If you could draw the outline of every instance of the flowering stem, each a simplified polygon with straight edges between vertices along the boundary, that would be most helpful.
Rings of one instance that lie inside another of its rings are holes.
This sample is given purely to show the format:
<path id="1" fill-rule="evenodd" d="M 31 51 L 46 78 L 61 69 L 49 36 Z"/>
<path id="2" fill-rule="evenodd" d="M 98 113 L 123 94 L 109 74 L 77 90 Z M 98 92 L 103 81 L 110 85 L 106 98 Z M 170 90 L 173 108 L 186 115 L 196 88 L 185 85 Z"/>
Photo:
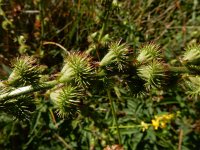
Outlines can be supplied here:
<path id="1" fill-rule="evenodd" d="M 36 91 L 40 91 L 46 89 L 48 89 L 58 84 L 59 82 L 56 80 L 52 80 L 54 81 L 51 81 L 43 83 L 36 85 L 32 85 L 21 87 L 9 92 L 5 93 L 1 95 L 0 96 L 0 101 L 8 99 L 14 98 L 21 95 L 31 93 Z"/>
<path id="2" fill-rule="evenodd" d="M 119 127 L 118 128 L 125 129 L 136 128 L 141 127 L 141 125 L 130 125 L 126 126 L 117 126 Z M 116 126 L 112 126 L 114 127 L 108 127 L 111 129 L 117 128 Z"/>
<path id="3" fill-rule="evenodd" d="M 110 91 L 108 89 L 107 92 L 110 103 L 112 111 L 112 116 L 113 114 L 114 121 L 116 125 L 118 137 L 119 144 L 121 145 L 122 143 L 121 136 L 118 123 L 117 120 L 117 118 L 115 110 L 114 103 L 111 97 Z"/>

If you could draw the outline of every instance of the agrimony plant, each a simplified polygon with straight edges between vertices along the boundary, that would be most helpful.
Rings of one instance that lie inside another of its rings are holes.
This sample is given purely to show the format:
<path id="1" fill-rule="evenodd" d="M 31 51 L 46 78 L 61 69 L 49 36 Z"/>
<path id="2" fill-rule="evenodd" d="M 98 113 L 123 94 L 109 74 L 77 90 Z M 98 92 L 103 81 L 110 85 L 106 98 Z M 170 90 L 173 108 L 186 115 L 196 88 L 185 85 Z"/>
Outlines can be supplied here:
<path id="1" fill-rule="evenodd" d="M 137 62 L 140 62 L 138 66 L 133 64 L 132 67 L 130 63 L 132 57 L 129 57 L 129 52 L 127 44 L 120 44 L 120 41 L 112 43 L 110 44 L 108 52 L 99 63 L 99 68 L 96 68 L 96 71 L 92 63 L 92 58 L 87 55 L 87 54 L 79 52 L 69 52 L 64 61 L 64 65 L 57 79 L 52 81 L 44 82 L 41 81 L 41 76 L 43 69 L 43 67 L 37 64 L 35 59 L 32 57 L 24 56 L 15 60 L 13 65 L 14 67 L 13 71 L 8 79 L 2 87 L 4 87 L 4 94 L 0 95 L 0 101 L 4 102 L 10 99 L 17 99 L 23 94 L 27 94 L 45 89 L 49 89 L 60 85 L 64 87 L 58 89 L 51 92 L 50 96 L 57 109 L 58 114 L 63 117 L 74 112 L 78 110 L 79 105 L 81 104 L 80 97 L 83 93 L 76 87 L 86 88 L 89 90 L 90 81 L 92 80 L 95 82 L 104 84 L 101 86 L 103 87 L 110 82 L 112 83 L 108 85 L 112 85 L 116 84 L 116 80 L 112 80 L 116 78 L 120 85 L 127 84 L 130 88 L 130 93 L 136 95 L 140 95 L 146 92 L 145 89 L 149 90 L 152 88 L 159 88 L 164 84 L 164 80 L 166 76 L 166 71 L 170 70 L 170 67 L 166 70 L 163 62 L 161 61 L 159 49 L 157 45 L 151 43 L 146 45 L 142 48 L 140 53 L 137 58 Z M 192 93 L 199 93 L 198 84 L 197 86 L 198 81 L 193 82 L 193 78 L 189 78 L 186 83 L 188 83 L 189 87 L 189 92 L 186 92 L 190 95 L 198 95 Z M 101 74 L 102 68 L 106 69 L 112 66 L 112 69 L 116 69 L 120 70 L 120 79 L 118 72 L 114 72 L 108 76 L 106 73 Z M 95 73 L 102 76 L 99 78 L 96 77 Z M 175 72 L 178 73 L 177 66 Z M 98 90 L 93 90 L 97 92 L 98 95 Z M 182 70 L 180 73 L 184 73 Z M 124 69 L 127 70 L 125 73 Z M 197 80 L 196 76 L 195 80 Z"/>

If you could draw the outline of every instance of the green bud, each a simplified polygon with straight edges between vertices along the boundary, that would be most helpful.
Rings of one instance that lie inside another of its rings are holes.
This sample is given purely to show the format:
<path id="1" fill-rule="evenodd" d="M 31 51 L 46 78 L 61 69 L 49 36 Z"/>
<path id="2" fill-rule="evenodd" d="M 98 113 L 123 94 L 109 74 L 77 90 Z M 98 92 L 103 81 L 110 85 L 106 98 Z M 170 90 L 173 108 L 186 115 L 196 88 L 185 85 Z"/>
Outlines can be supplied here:
<path id="1" fill-rule="evenodd" d="M 3 29 L 5 30 L 9 30 L 9 28 L 14 28 L 14 25 L 13 25 L 11 20 L 6 19 L 6 20 L 3 21 L 2 24 L 1 24 Z"/>
<path id="2" fill-rule="evenodd" d="M 26 39 L 25 36 L 22 35 L 18 37 L 18 41 L 20 45 L 24 45 L 26 43 Z"/>
<path id="3" fill-rule="evenodd" d="M 102 37 L 101 42 L 100 40 L 101 45 L 105 46 L 106 45 L 107 45 L 110 40 L 109 34 L 106 34 L 106 35 Z"/>
<path id="4" fill-rule="evenodd" d="M 30 46 L 26 45 L 21 45 L 18 50 L 20 54 L 24 54 L 25 53 L 31 49 Z"/>

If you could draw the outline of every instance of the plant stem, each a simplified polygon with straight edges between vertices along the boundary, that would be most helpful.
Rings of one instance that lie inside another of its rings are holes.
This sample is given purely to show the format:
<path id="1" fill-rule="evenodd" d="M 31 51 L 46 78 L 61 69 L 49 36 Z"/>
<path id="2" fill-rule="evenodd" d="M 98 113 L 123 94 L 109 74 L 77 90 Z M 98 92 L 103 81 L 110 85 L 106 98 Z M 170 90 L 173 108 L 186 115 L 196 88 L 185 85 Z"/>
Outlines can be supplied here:
<path id="1" fill-rule="evenodd" d="M 121 129 L 125 129 L 136 128 L 140 127 L 140 125 L 128 125 L 126 126 L 118 126 L 119 130 L 121 127 Z M 114 129 L 118 127 L 113 126 L 115 127 L 109 127 L 110 129 Z"/>
<path id="2" fill-rule="evenodd" d="M 57 46 L 63 50 L 65 50 L 63 51 L 67 54 L 69 54 L 69 53 L 66 48 L 61 45 L 58 43 L 49 41 L 45 41 L 44 43 L 43 41 L 43 45 L 53 45 Z"/>
<path id="3" fill-rule="evenodd" d="M 44 0 L 40 0 L 39 6 L 40 14 L 41 28 L 41 41 L 43 41 L 44 37 Z"/>
<path id="4" fill-rule="evenodd" d="M 72 150 L 72 147 L 67 143 L 66 142 L 61 136 L 56 133 L 54 134 L 56 138 L 58 138 L 59 141 L 62 142 L 66 149 L 68 149 Z"/>
<path id="5" fill-rule="evenodd" d="M 116 114 L 113 100 L 112 99 L 110 92 L 110 90 L 107 90 L 107 92 L 110 103 L 112 111 L 112 116 L 113 114 L 114 121 L 116 125 L 118 137 L 119 144 L 121 145 L 122 143 L 121 136 L 118 123 Z"/>
<path id="6" fill-rule="evenodd" d="M 54 81 L 51 81 L 43 83 L 36 85 L 32 85 L 21 87 L 9 92 L 5 93 L 1 95 L 0 96 L 0 101 L 8 99 L 14 98 L 21 95 L 31 93 L 36 91 L 40 91 L 46 89 L 48 89 L 54 86 L 59 83 L 57 80 L 52 80 Z"/>
<path id="7" fill-rule="evenodd" d="M 181 129 L 180 128 L 179 137 L 178 150 L 181 150 L 183 137 L 183 130 Z"/>
<path id="8" fill-rule="evenodd" d="M 189 73 L 190 71 L 185 67 L 180 67 L 168 66 L 169 70 L 173 72 L 180 73 Z"/>

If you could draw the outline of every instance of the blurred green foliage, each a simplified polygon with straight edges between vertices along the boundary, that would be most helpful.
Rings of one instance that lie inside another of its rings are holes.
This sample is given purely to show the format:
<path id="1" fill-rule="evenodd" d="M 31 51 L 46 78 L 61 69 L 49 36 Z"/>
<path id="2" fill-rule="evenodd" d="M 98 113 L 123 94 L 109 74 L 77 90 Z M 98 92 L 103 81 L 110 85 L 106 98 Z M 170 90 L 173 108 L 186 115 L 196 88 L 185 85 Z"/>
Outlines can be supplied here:
<path id="1" fill-rule="evenodd" d="M 79 112 L 72 111 L 71 115 L 65 118 L 59 118 L 55 107 L 46 93 L 40 91 L 33 94 L 29 99 L 34 99 L 36 107 L 23 105 L 23 101 L 19 104 L 14 103 L 14 100 L 6 105 L 12 111 L 4 113 L 6 109 L 2 106 L 3 102 L 0 102 L 0 149 L 10 150 L 23 149 L 36 149 L 40 150 L 51 149 L 53 150 L 66 149 L 96 150 L 103 149 L 109 145 L 119 144 L 116 122 L 113 118 L 111 106 L 109 101 L 112 97 L 116 116 L 119 127 L 122 147 L 129 150 L 151 149 L 156 150 L 164 149 L 168 150 L 175 149 L 183 150 L 198 149 L 200 146 L 200 120 L 199 115 L 200 103 L 198 94 L 191 95 L 191 91 L 199 89 L 199 78 L 195 76 L 183 76 L 176 74 L 171 75 L 167 82 L 161 85 L 166 88 L 152 88 L 146 91 L 144 82 L 147 80 L 148 73 L 158 76 L 163 72 L 148 72 L 148 68 L 163 68 L 160 60 L 152 63 L 153 66 L 143 67 L 142 64 L 137 64 L 141 71 L 142 79 L 137 76 L 131 78 L 128 74 L 137 72 L 134 67 L 129 70 L 123 67 L 130 64 L 125 55 L 120 61 L 123 64 L 116 69 L 111 64 L 103 74 L 111 74 L 124 69 L 127 75 L 101 78 L 101 82 L 97 82 L 91 81 L 91 84 L 85 92 L 87 96 L 83 97 L 85 104 L 80 106 Z M 141 47 L 146 43 L 158 43 L 161 49 L 162 61 L 171 65 L 180 66 L 181 62 L 181 56 L 188 44 L 199 43 L 200 39 L 200 2 L 196 0 L 125 0 L 30 0 L 0 0 L 0 20 L 1 24 L 0 31 L 0 78 L 3 80 L 7 79 L 11 73 L 11 66 L 13 59 L 21 55 L 29 55 L 38 58 L 40 64 L 47 67 L 45 74 L 49 75 L 41 80 L 55 79 L 60 71 L 67 51 L 78 51 L 85 52 L 93 57 L 93 66 L 104 65 L 97 63 L 101 60 L 105 60 L 108 48 L 112 54 L 112 46 L 108 46 L 111 41 L 114 44 L 125 42 L 128 46 L 126 52 L 132 54 L 138 54 Z M 170 113 L 175 114 L 175 117 L 163 128 L 156 129 L 151 125 L 143 132 L 141 126 L 141 121 L 150 124 L 156 115 L 160 115 Z M 16 105 L 16 109 L 21 109 L 20 106 L 28 107 L 30 111 L 25 113 L 31 114 L 28 120 L 15 119 L 11 114 L 16 114 L 9 106 Z M 189 68 L 198 76 L 199 74 L 198 67 L 188 64 Z M 188 87 L 178 83 L 183 81 L 182 79 L 187 79 Z M 108 58 L 116 63 L 119 54 L 115 54 L 118 56 Z M 157 80 L 152 80 L 147 83 L 156 84 Z M 127 79 L 125 83 L 121 83 L 124 78 Z M 108 93 L 107 89 L 111 91 L 110 98 Z M 194 87 L 190 82 L 197 83 Z M 126 45 L 120 45 L 125 49 Z M 188 93 L 183 91 L 184 88 Z"/>

